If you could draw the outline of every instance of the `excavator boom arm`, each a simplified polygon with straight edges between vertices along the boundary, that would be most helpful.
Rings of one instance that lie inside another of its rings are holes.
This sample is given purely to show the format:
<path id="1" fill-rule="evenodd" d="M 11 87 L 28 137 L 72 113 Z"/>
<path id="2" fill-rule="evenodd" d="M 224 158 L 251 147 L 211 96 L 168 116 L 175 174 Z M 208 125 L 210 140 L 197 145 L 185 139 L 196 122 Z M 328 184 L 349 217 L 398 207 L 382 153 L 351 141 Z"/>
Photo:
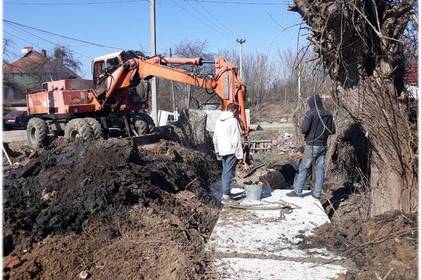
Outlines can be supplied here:
<path id="1" fill-rule="evenodd" d="M 138 72 L 141 78 L 146 80 L 153 77 L 158 77 L 182 83 L 193 85 L 201 88 L 212 89 L 216 88 L 216 83 L 212 80 L 208 80 L 191 74 L 185 71 L 178 69 L 167 67 L 159 64 L 151 63 L 147 61 L 139 61 L 138 66 Z"/>
<path id="2" fill-rule="evenodd" d="M 112 74 L 111 83 L 106 95 L 106 100 L 114 95 L 116 89 L 120 89 L 129 86 L 131 80 L 137 72 L 141 79 L 147 80 L 153 77 L 157 77 L 195 86 L 200 88 L 209 89 L 213 89 L 221 102 L 222 110 L 226 110 L 229 103 L 235 103 L 239 105 L 240 122 L 242 127 L 244 136 L 248 136 L 249 129 L 248 129 L 245 110 L 245 88 L 243 83 L 239 78 L 237 74 L 237 68 L 233 65 L 221 58 L 216 59 L 215 64 L 215 72 L 212 78 L 208 79 L 177 68 L 165 66 L 169 64 L 177 64 L 202 65 L 202 58 L 170 58 L 152 57 L 154 58 L 144 59 L 136 58 L 128 60 L 125 64 L 121 66 Z"/>

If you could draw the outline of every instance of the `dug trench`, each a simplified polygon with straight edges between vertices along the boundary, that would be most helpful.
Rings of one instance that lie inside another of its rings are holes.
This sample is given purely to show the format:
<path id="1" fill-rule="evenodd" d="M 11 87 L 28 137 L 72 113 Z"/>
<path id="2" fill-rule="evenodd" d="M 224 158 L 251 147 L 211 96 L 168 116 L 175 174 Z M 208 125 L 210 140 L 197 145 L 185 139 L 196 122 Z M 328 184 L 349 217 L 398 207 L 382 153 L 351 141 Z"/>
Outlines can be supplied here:
<path id="1" fill-rule="evenodd" d="M 69 143 L 64 140 L 57 141 L 47 150 L 43 151 L 23 167 L 11 170 L 4 176 L 4 236 L 3 240 L 4 256 L 4 279 L 203 279 L 207 262 L 203 249 L 219 214 L 215 200 L 211 197 L 209 186 L 218 176 L 218 167 L 215 159 L 206 153 L 187 148 L 173 142 L 163 140 L 152 146 L 133 148 L 129 141 L 118 139 L 109 139 L 78 145 Z"/>

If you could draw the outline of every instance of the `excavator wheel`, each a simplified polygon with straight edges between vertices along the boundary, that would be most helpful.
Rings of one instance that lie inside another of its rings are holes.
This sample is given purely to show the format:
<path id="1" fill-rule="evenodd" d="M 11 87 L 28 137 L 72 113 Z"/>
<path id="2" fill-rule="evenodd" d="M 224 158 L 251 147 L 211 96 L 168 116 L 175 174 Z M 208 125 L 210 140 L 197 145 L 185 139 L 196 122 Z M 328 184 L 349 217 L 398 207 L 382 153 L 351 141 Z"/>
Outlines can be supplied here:
<path id="1" fill-rule="evenodd" d="M 134 122 L 134 124 L 136 131 L 138 135 L 142 135 L 149 134 L 150 132 L 148 124 L 143 120 L 139 118 L 136 118 Z"/>
<path id="2" fill-rule="evenodd" d="M 90 125 L 87 120 L 79 118 L 75 119 L 73 119 L 68 122 L 65 128 L 65 130 L 64 137 L 72 141 L 81 141 L 83 142 L 91 140 L 94 138 L 94 134 L 92 129 Z"/>
<path id="3" fill-rule="evenodd" d="M 145 120 L 148 125 L 150 133 L 151 132 L 155 132 L 156 128 L 155 129 L 155 124 L 152 118 L 152 117 L 145 113 L 142 113 L 141 115 L 143 119 L 144 120 Z"/>
<path id="4" fill-rule="evenodd" d="M 94 118 L 89 117 L 84 119 L 88 122 L 92 129 L 93 133 L 93 138 L 95 139 L 99 139 L 104 138 L 104 132 L 99 122 Z"/>
<path id="5" fill-rule="evenodd" d="M 31 118 L 27 126 L 27 141 L 29 146 L 34 149 L 38 148 L 45 147 L 47 146 L 49 142 L 48 131 L 48 127 L 44 120 L 43 120 L 39 118 Z"/>
<path id="6" fill-rule="evenodd" d="M 134 126 L 138 135 L 143 135 L 148 134 L 154 132 L 155 129 L 155 125 L 153 120 L 148 114 L 144 113 L 138 113 L 133 119 Z"/>

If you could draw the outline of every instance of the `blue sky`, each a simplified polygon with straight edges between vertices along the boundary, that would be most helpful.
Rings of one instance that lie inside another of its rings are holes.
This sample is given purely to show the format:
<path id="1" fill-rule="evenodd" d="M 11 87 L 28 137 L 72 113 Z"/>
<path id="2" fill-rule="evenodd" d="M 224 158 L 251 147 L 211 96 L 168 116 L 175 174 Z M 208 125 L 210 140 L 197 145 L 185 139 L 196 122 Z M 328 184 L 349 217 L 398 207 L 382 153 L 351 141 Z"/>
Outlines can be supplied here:
<path id="1" fill-rule="evenodd" d="M 159 53 L 185 40 L 207 40 L 209 51 L 214 52 L 226 49 L 237 49 L 239 44 L 234 41 L 237 37 L 246 38 L 244 53 L 250 53 L 259 52 L 268 53 L 272 59 L 277 59 L 277 49 L 296 49 L 298 26 L 282 31 L 281 27 L 288 27 L 298 24 L 300 20 L 297 14 L 287 11 L 287 0 L 238 0 L 234 1 L 214 0 L 224 2 L 234 2 L 238 4 L 216 4 L 211 1 L 205 2 L 178 0 L 157 0 L 157 49 Z M 3 18 L 12 21 L 45 30 L 92 42 L 119 47 L 123 49 L 140 49 L 149 52 L 149 2 L 130 2 L 123 0 L 119 3 L 107 4 L 61 5 L 67 3 L 89 3 L 102 2 L 106 0 L 63 0 L 59 1 L 47 0 L 4 0 L 3 13 Z M 7 23 L 3 23 L 3 37 L 12 39 L 14 55 L 8 59 L 16 59 L 24 46 L 33 45 L 35 49 L 43 48 L 50 51 L 56 45 L 67 46 L 75 52 L 75 56 L 83 63 L 81 74 L 86 78 L 90 78 L 90 59 L 116 50 L 108 48 L 93 46 L 65 39 L 25 28 L 21 29 Z M 245 5 L 237 2 L 270 3 L 279 3 L 279 5 Z M 56 3 L 52 5 L 26 5 L 29 3 L 45 4 Z"/>

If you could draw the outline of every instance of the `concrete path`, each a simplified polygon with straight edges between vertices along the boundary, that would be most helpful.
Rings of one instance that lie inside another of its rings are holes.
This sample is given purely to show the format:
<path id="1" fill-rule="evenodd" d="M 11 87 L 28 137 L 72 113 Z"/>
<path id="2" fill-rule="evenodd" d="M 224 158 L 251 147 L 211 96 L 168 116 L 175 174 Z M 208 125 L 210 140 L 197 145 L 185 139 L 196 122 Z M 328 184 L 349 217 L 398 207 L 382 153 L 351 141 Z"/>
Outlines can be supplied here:
<path id="1" fill-rule="evenodd" d="M 287 202 L 297 206 L 301 209 L 295 209 L 290 213 L 278 210 L 254 210 L 234 209 L 227 207 L 222 211 L 208 243 L 206 249 L 212 253 L 214 260 L 213 264 L 219 279 L 264 279 L 301 280 L 306 279 L 319 280 L 336 279 L 339 274 L 346 272 L 345 268 L 336 263 L 330 264 L 323 264 L 331 260 L 339 258 L 324 248 L 308 249 L 301 249 L 300 244 L 305 236 L 311 235 L 315 228 L 329 221 L 319 201 L 311 197 L 310 193 L 305 193 L 304 198 L 291 198 L 284 195 L 290 190 L 275 190 L 269 197 L 262 199 L 259 206 L 272 207 L 279 205 L 279 202 Z M 256 202 L 244 201 L 239 205 L 256 205 Z"/>

